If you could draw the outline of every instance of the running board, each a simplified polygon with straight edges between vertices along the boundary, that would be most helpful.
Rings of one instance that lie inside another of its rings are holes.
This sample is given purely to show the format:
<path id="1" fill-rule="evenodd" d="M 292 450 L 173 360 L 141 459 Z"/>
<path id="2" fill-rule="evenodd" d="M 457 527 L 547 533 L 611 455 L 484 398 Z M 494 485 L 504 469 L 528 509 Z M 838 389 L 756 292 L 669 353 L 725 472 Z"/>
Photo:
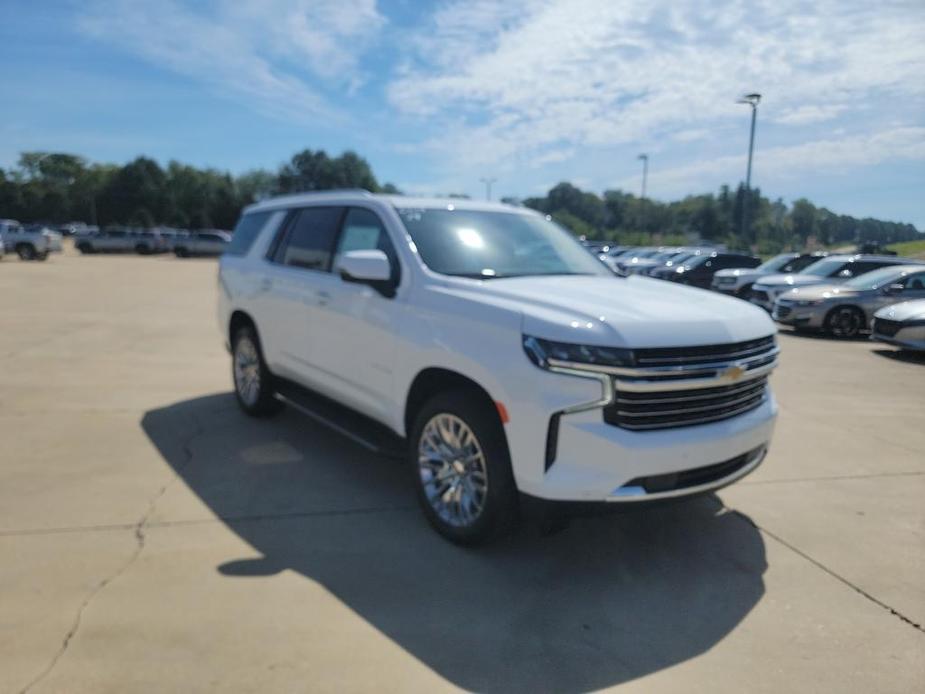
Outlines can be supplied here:
<path id="1" fill-rule="evenodd" d="M 289 380 L 277 378 L 275 398 L 290 406 L 319 423 L 335 431 L 370 451 L 392 458 L 403 458 L 406 450 L 405 440 L 400 437 L 384 425 L 349 408 Z"/>

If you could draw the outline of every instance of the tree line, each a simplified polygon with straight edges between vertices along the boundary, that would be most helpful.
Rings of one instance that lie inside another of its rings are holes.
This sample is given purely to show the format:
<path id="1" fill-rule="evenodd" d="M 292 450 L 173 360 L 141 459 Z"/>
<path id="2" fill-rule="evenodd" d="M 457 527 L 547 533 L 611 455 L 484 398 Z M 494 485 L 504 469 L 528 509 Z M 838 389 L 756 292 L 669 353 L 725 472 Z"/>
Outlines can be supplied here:
<path id="1" fill-rule="evenodd" d="M 172 160 L 164 168 L 151 158 L 141 156 L 123 165 L 90 163 L 82 157 L 64 153 L 24 152 L 20 155 L 17 166 L 7 170 L 0 168 L 0 218 L 13 218 L 25 223 L 34 222 L 58 224 L 73 221 L 81 221 L 99 226 L 122 225 L 145 227 L 160 225 L 183 228 L 232 228 L 244 206 L 272 195 L 337 188 L 362 188 L 375 192 L 399 192 L 392 184 L 379 185 L 367 160 L 351 151 L 332 158 L 323 151 L 303 150 L 274 171 L 256 169 L 238 176 L 211 168 L 201 169 Z"/>
<path id="2" fill-rule="evenodd" d="M 0 216 L 26 222 L 61 223 L 80 220 L 103 227 L 114 224 L 146 227 L 161 225 L 185 228 L 233 228 L 241 208 L 257 200 L 279 194 L 337 188 L 362 188 L 373 192 L 400 193 L 392 183 L 379 184 L 368 161 L 351 150 L 334 157 L 321 150 L 305 149 L 274 170 L 256 169 L 237 176 L 211 168 L 201 169 L 172 160 L 164 167 L 148 157 L 139 157 L 121 166 L 89 162 L 82 157 L 64 153 L 23 152 L 16 167 L 0 171 Z M 764 197 L 759 189 L 721 187 L 718 192 L 689 196 L 671 203 L 644 199 L 622 190 L 607 190 L 600 196 L 563 181 L 549 190 L 546 196 L 504 200 L 548 213 L 576 234 L 607 241 L 632 244 L 681 243 L 702 239 L 764 254 L 784 250 L 866 242 L 891 243 L 922 238 L 913 225 L 840 215 L 801 198 L 790 205 Z M 742 207 L 748 200 L 748 222 L 743 226 Z"/>
<path id="3" fill-rule="evenodd" d="M 764 254 L 845 244 L 872 242 L 885 244 L 924 238 L 913 225 L 838 214 L 801 197 L 788 207 L 780 197 L 773 201 L 763 196 L 758 188 L 748 190 L 741 184 L 734 190 L 724 184 L 718 192 L 688 196 L 679 201 L 665 202 L 643 199 L 621 190 L 607 190 L 600 196 L 564 182 L 554 186 L 545 196 L 523 199 L 522 204 L 551 215 L 577 234 L 616 243 L 645 244 L 655 241 L 667 244 L 687 242 L 696 239 L 724 243 L 731 248 Z M 743 204 L 748 201 L 747 220 L 743 228 Z"/>

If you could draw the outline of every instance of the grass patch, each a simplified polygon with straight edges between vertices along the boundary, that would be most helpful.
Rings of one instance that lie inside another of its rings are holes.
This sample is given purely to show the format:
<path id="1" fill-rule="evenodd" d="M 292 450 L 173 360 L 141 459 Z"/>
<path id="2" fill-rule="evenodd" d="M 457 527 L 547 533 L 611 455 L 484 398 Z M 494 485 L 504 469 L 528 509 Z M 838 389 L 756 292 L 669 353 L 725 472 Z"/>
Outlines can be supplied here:
<path id="1" fill-rule="evenodd" d="M 893 244 L 886 247 L 891 250 L 896 251 L 898 255 L 908 257 L 921 258 L 925 258 L 925 240 L 912 241 Z"/>

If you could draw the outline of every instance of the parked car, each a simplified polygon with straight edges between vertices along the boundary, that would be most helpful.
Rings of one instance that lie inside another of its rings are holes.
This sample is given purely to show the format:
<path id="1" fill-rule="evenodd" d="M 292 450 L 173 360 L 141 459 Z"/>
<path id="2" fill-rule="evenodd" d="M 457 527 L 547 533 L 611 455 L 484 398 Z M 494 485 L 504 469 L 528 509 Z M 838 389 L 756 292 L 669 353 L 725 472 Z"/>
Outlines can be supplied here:
<path id="1" fill-rule="evenodd" d="M 5 247 L 2 236 L 0 236 L 0 260 L 2 260 L 5 254 Z"/>
<path id="2" fill-rule="evenodd" d="M 644 273 L 647 276 L 663 280 L 667 278 L 686 262 L 693 260 L 697 256 L 714 252 L 714 248 L 694 248 L 686 251 L 665 261 L 659 265 L 646 269 Z"/>
<path id="3" fill-rule="evenodd" d="M 0 223 L 0 238 L 3 242 L 6 252 L 15 252 L 23 260 L 36 260 L 43 261 L 47 259 L 55 240 L 51 234 L 46 233 L 41 229 L 31 228 L 27 229 L 14 219 L 2 219 Z"/>
<path id="4" fill-rule="evenodd" d="M 753 268 L 732 268 L 716 271 L 711 286 L 713 290 L 739 297 L 747 298 L 753 284 L 757 279 L 771 274 L 792 273 L 799 272 L 827 255 L 827 253 L 782 253 L 766 261 L 757 267 Z"/>
<path id="5" fill-rule="evenodd" d="M 327 191 L 266 200 L 246 208 L 219 263 L 219 315 L 223 336 L 230 348 L 236 399 L 246 414 L 267 415 L 286 402 L 372 449 L 391 450 L 406 458 L 425 517 L 443 536 L 460 543 L 484 542 L 509 526 L 516 517 L 520 495 L 547 500 L 630 504 L 702 493 L 732 483 L 758 466 L 766 453 L 777 409 L 767 381 L 777 362 L 776 329 L 767 314 L 730 297 L 657 283 L 644 277 L 616 278 L 565 230 L 536 211 L 502 204 Z"/>
<path id="6" fill-rule="evenodd" d="M 626 267 L 626 271 L 630 274 L 647 275 L 653 268 L 661 266 L 668 261 L 688 254 L 688 249 L 676 248 L 664 249 L 646 258 L 640 258 Z"/>
<path id="7" fill-rule="evenodd" d="M 674 267 L 674 271 L 665 275 L 663 279 L 701 288 L 709 288 L 715 272 L 722 269 L 737 267 L 757 267 L 761 262 L 760 258 L 744 254 L 714 251 L 695 256 Z"/>
<path id="8" fill-rule="evenodd" d="M 881 309 L 874 314 L 871 330 L 871 338 L 876 341 L 887 343 L 904 349 L 918 351 L 925 351 L 925 300 L 915 300 L 900 303 Z"/>
<path id="9" fill-rule="evenodd" d="M 27 234 L 39 234 L 45 236 L 48 242 L 47 247 L 49 252 L 61 252 L 63 249 L 63 235 L 43 224 L 30 224 L 23 227 Z"/>
<path id="10" fill-rule="evenodd" d="M 867 328 L 875 312 L 889 305 L 910 299 L 925 299 L 925 265 L 898 265 L 885 267 L 855 277 L 839 284 L 819 285 L 795 288 L 779 296 L 775 301 L 772 316 L 778 322 L 802 330 L 822 330 L 835 337 L 854 338 Z"/>
<path id="11" fill-rule="evenodd" d="M 231 234 L 221 230 L 201 230 L 176 238 L 174 245 L 174 252 L 178 257 L 201 256 L 210 255 L 214 256 L 221 255 L 227 248 L 231 240 Z"/>
<path id="12" fill-rule="evenodd" d="M 778 296 L 796 287 L 804 287 L 842 282 L 879 268 L 914 261 L 885 256 L 857 255 L 831 255 L 808 266 L 798 273 L 767 275 L 755 281 L 748 296 L 750 302 L 763 308 L 769 312 L 773 310 L 774 302 Z"/>
<path id="13" fill-rule="evenodd" d="M 83 253 L 118 253 L 135 252 L 141 254 L 148 254 L 161 253 L 167 251 L 167 244 L 157 229 L 137 230 L 115 226 L 110 227 L 99 233 L 78 236 L 75 241 L 76 248 Z"/>

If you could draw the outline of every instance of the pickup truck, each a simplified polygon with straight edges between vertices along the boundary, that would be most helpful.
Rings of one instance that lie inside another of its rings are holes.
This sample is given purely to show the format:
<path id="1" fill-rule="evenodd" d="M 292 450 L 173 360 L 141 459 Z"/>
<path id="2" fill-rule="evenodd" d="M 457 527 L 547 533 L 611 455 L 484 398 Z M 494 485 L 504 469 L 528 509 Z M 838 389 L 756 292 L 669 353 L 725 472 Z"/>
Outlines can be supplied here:
<path id="1" fill-rule="evenodd" d="M 0 223 L 0 235 L 6 252 L 16 252 L 21 260 L 34 260 L 45 261 L 50 253 L 56 250 L 60 250 L 60 235 L 49 231 L 43 227 L 23 227 L 17 220 L 3 219 Z"/>
<path id="2" fill-rule="evenodd" d="M 235 399 L 246 414 L 265 417 L 287 404 L 368 448 L 404 459 L 425 518 L 453 543 L 474 544 L 495 538 L 515 524 L 525 499 L 533 506 L 577 502 L 623 507 L 710 492 L 744 477 L 763 462 L 778 411 L 767 380 L 777 363 L 776 328 L 765 312 L 745 302 L 712 292 L 638 276 L 618 277 L 550 217 L 525 208 L 465 200 L 376 195 L 361 191 L 323 191 L 265 200 L 245 209 L 219 265 L 219 326 L 230 353 Z"/>

